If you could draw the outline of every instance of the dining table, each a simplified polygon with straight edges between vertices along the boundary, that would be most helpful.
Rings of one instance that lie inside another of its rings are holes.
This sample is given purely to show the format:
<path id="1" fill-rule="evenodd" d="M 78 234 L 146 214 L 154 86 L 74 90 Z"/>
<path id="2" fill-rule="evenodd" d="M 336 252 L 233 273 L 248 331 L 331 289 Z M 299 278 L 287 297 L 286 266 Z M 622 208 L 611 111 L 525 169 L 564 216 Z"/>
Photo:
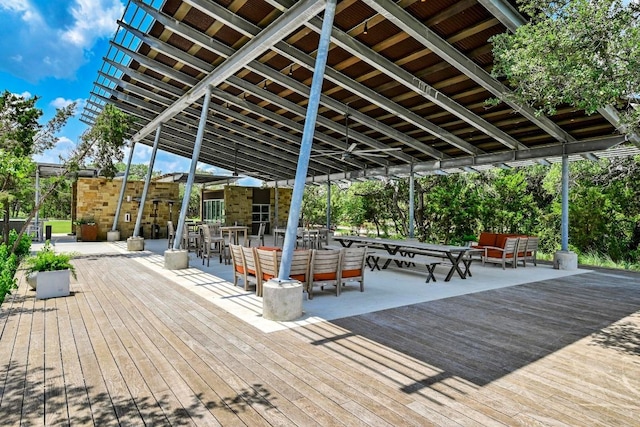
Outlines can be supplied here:
<path id="1" fill-rule="evenodd" d="M 239 241 L 239 235 L 242 234 L 243 241 L 242 246 L 246 246 L 248 234 L 249 226 L 244 226 L 234 225 L 232 226 L 220 226 L 220 231 L 223 237 L 226 233 L 229 237 L 229 242 L 237 245 Z"/>
<path id="2" fill-rule="evenodd" d="M 333 239 L 337 241 L 344 247 L 350 247 L 354 244 L 361 246 L 376 247 L 384 249 L 391 255 L 400 254 L 406 256 L 408 262 L 411 262 L 411 257 L 417 254 L 426 255 L 446 259 L 451 263 L 451 267 L 446 276 L 445 282 L 449 282 L 456 272 L 462 280 L 470 275 L 469 264 L 463 262 L 465 257 L 472 248 L 464 246 L 458 246 L 427 243 L 410 240 L 388 239 L 358 236 L 334 236 Z M 389 258 L 381 269 L 386 269 L 392 260 Z M 400 261 L 395 260 L 398 266 L 402 266 Z"/>
<path id="3" fill-rule="evenodd" d="M 306 228 L 298 227 L 297 232 L 296 239 L 301 239 L 304 247 L 314 248 L 319 249 L 319 243 L 321 234 L 323 229 L 317 228 Z M 277 227 L 272 230 L 274 237 L 274 246 L 280 246 L 278 243 L 281 238 L 282 240 L 282 246 L 284 243 L 284 239 L 286 232 L 286 228 L 281 227 Z"/>

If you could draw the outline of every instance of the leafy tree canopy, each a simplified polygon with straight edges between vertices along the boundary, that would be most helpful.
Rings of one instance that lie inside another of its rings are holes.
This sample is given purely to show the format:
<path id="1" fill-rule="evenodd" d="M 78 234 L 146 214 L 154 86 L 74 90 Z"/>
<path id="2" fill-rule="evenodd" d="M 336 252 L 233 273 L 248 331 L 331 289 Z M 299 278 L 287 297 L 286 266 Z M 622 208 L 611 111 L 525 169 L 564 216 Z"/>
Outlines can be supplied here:
<path id="1" fill-rule="evenodd" d="M 554 114 L 559 106 L 568 105 L 585 110 L 588 115 L 609 104 L 621 111 L 622 125 L 619 130 L 623 133 L 637 132 L 640 128 L 640 110 L 637 105 L 640 94 L 640 30 L 637 25 L 640 15 L 640 3 L 623 0 L 518 0 L 520 9 L 530 17 L 530 22 L 518 28 L 515 34 L 501 34 L 492 38 L 495 63 L 493 74 L 499 77 L 505 77 L 515 89 L 513 96 L 515 101 L 537 108 L 540 113 Z"/>

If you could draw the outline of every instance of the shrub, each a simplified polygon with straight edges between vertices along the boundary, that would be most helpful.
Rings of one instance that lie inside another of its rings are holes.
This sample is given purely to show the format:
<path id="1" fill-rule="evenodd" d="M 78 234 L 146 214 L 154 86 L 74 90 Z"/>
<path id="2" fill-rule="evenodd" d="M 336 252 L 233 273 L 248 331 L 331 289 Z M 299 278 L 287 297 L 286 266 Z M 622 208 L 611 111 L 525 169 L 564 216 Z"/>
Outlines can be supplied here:
<path id="1" fill-rule="evenodd" d="M 14 253 L 15 253 L 19 262 L 21 260 L 30 253 L 31 245 L 31 238 L 27 233 L 23 234 L 19 243 Z M 9 243 L 8 247 L 11 248 L 16 240 L 18 235 L 16 231 L 12 229 L 9 234 Z"/>
<path id="2" fill-rule="evenodd" d="M 0 305 L 4 300 L 5 296 L 11 292 L 11 290 L 17 287 L 17 282 L 15 278 L 15 274 L 18 263 L 16 254 L 9 254 L 9 250 L 7 246 L 3 244 L 4 245 L 0 245 Z"/>
<path id="3" fill-rule="evenodd" d="M 74 278 L 76 278 L 76 273 L 73 264 L 70 262 L 74 255 L 70 253 L 56 253 L 53 249 L 49 241 L 46 241 L 42 249 L 33 256 L 30 257 L 25 260 L 26 275 L 34 272 L 47 271 L 70 270 Z"/>

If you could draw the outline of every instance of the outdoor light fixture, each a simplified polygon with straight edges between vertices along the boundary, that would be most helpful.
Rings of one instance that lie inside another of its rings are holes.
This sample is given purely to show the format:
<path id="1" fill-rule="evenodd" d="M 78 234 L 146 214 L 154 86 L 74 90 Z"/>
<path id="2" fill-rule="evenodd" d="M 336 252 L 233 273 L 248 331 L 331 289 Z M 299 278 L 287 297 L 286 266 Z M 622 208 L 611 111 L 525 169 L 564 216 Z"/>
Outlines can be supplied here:
<path id="1" fill-rule="evenodd" d="M 363 33 L 365 35 L 369 34 L 368 33 L 368 21 L 366 21 L 364 26 Z"/>
<path id="2" fill-rule="evenodd" d="M 292 76 L 293 74 L 293 65 L 291 65 L 288 72 L 288 76 Z"/>

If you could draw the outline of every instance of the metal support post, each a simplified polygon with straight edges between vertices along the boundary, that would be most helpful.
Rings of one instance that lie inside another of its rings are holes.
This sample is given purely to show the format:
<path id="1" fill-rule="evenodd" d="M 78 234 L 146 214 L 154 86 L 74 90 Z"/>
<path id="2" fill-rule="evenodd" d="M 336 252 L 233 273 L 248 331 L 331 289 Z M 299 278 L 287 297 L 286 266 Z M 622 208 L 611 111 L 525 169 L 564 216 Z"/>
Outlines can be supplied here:
<path id="1" fill-rule="evenodd" d="M 415 197 L 414 182 L 414 178 L 413 163 L 411 163 L 410 175 L 409 180 L 409 238 L 414 238 L 414 232 L 415 214 L 414 209 L 415 211 L 414 201 Z"/>
<path id="2" fill-rule="evenodd" d="M 127 183 L 135 147 L 135 142 L 132 142 L 130 151 L 128 159 L 125 170 L 119 197 L 118 202 L 116 209 L 114 220 L 111 231 L 117 231 L 117 224 L 121 210 Z"/>
<path id="3" fill-rule="evenodd" d="M 150 184 L 152 173 L 158 146 L 161 132 L 162 130 L 162 124 L 157 128 L 153 147 L 150 162 L 140 203 L 137 217 L 136 222 L 133 233 L 133 238 L 138 237 L 139 230 L 142 222 L 143 213 L 147 195 Z"/>
<path id="4" fill-rule="evenodd" d="M 205 93 L 198 129 L 192 157 L 188 179 L 186 184 L 177 227 L 175 231 L 176 235 L 174 241 L 173 250 L 178 250 L 182 239 L 190 197 L 191 190 L 193 185 L 195 175 L 199 156 L 202 145 L 209 107 L 211 95 L 211 86 L 207 86 Z"/>
<path id="5" fill-rule="evenodd" d="M 328 174 L 327 185 L 327 197 L 326 218 L 326 228 L 329 230 L 331 227 L 331 183 L 329 175 Z"/>
<path id="6" fill-rule="evenodd" d="M 35 204 L 36 208 L 35 217 L 35 221 L 36 237 L 37 241 L 42 241 L 42 237 L 40 232 L 39 215 L 40 191 L 40 180 L 39 165 L 36 165 L 36 169 L 35 190 L 36 190 L 35 195 Z"/>
<path id="7" fill-rule="evenodd" d="M 291 203 L 283 248 L 282 262 L 279 271 L 278 278 L 282 280 L 288 279 L 290 271 L 293 253 L 295 248 L 298 221 L 299 221 L 304 190 L 317 116 L 327 58 L 330 42 L 337 0 L 327 0 L 325 7 L 324 17 L 316 59 L 305 122 Z"/>
<path id="8" fill-rule="evenodd" d="M 565 152 L 562 157 L 562 190 L 561 199 L 562 203 L 561 224 L 561 251 L 568 251 L 569 219 L 569 163 L 567 154 Z"/>

